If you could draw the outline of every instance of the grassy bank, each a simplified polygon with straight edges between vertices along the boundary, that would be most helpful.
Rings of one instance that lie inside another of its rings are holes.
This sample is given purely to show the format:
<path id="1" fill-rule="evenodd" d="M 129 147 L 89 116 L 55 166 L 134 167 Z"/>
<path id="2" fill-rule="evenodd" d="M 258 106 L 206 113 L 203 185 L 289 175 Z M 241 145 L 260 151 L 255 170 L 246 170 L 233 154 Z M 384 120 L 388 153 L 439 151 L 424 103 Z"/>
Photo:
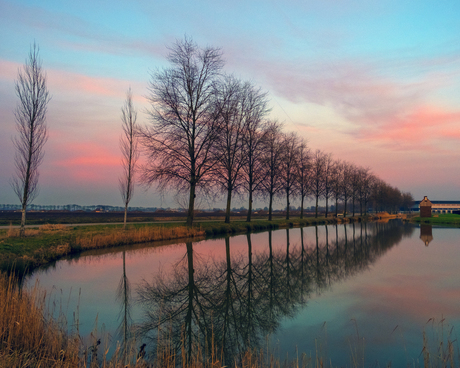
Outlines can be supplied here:
<path id="1" fill-rule="evenodd" d="M 4 270 L 14 264 L 16 268 L 21 269 L 25 267 L 32 268 L 58 259 L 64 256 L 81 252 L 85 250 L 112 247 L 129 244 L 191 238 L 197 239 L 205 237 L 281 228 L 305 226 L 346 221 L 362 221 L 361 217 L 342 219 L 326 218 L 307 218 L 303 219 L 297 218 L 289 220 L 277 219 L 272 221 L 260 220 L 255 220 L 249 223 L 244 221 L 234 221 L 229 224 L 213 221 L 196 223 L 193 227 L 187 227 L 180 223 L 130 224 L 126 230 L 122 230 L 122 225 L 107 225 L 73 226 L 47 224 L 27 229 L 25 238 L 19 237 L 19 229 L 12 227 L 0 230 L 0 267 Z"/>
<path id="2" fill-rule="evenodd" d="M 459 226 L 460 228 L 460 215 L 452 214 L 441 214 L 437 215 L 432 215 L 432 217 L 428 218 L 422 218 L 419 216 L 417 216 L 411 219 L 412 222 L 417 223 L 423 224 L 442 225 Z"/>

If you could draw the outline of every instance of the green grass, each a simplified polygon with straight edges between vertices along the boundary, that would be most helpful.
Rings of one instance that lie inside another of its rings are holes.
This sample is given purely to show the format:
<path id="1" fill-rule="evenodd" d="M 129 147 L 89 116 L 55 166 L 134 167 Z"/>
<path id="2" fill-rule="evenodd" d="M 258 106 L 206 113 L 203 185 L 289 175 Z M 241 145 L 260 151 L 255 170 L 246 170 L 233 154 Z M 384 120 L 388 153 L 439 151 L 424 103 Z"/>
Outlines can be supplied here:
<path id="1" fill-rule="evenodd" d="M 412 218 L 412 222 L 424 224 L 446 225 L 449 225 L 460 226 L 460 215 L 452 214 L 441 214 L 437 215 L 435 214 L 431 216 L 433 217 L 427 218 L 422 218 L 419 216 Z"/>

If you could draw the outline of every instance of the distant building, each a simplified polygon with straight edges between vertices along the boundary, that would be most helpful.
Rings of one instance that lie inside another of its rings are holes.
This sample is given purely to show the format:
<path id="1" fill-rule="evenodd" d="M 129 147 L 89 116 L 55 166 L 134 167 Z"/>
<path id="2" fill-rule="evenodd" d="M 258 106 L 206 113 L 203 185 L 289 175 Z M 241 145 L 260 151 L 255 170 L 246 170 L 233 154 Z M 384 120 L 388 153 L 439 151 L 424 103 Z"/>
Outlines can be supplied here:
<path id="1" fill-rule="evenodd" d="M 455 213 L 460 210 L 460 201 L 442 201 L 428 200 L 431 204 L 431 212 L 432 214 Z M 419 211 L 421 205 L 423 201 L 414 201 L 414 206 L 410 209 L 413 211 Z"/>
<path id="2" fill-rule="evenodd" d="M 419 206 L 420 212 L 420 217 L 424 218 L 429 217 L 431 217 L 432 211 L 432 202 L 426 197 L 428 196 L 424 196 L 424 199 L 420 202 Z"/>
<path id="3" fill-rule="evenodd" d="M 432 201 L 432 209 L 433 213 L 453 213 L 453 211 L 459 211 L 460 209 L 460 201 Z"/>

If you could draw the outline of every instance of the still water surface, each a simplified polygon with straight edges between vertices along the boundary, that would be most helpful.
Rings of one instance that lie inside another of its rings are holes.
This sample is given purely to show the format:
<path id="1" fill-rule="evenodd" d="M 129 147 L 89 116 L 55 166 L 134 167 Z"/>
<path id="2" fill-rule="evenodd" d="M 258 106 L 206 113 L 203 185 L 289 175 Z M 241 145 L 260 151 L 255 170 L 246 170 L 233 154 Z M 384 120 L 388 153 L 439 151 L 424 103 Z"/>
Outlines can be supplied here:
<path id="1" fill-rule="evenodd" d="M 105 339 L 113 351 L 116 342 L 134 332 L 138 345 L 146 342 L 147 356 L 152 357 L 155 352 L 159 327 L 175 345 L 190 348 L 193 343 L 204 345 L 212 335 L 227 364 L 248 346 L 268 349 L 281 359 L 294 358 L 302 352 L 313 358 L 321 356 L 334 366 L 360 366 L 383 366 L 391 362 L 393 366 L 423 365 L 423 330 L 434 345 L 450 334 L 455 341 L 460 323 L 460 228 L 421 228 L 395 221 L 387 223 L 349 224 L 287 229 L 194 242 L 187 242 L 159 247 L 144 245 L 83 253 L 76 258 L 60 261 L 51 267 L 37 271 L 26 281 L 30 287 L 37 282 L 52 295 L 50 304 L 59 306 L 67 317 L 69 329 L 77 329 L 89 347 L 91 333 L 110 337 Z"/>

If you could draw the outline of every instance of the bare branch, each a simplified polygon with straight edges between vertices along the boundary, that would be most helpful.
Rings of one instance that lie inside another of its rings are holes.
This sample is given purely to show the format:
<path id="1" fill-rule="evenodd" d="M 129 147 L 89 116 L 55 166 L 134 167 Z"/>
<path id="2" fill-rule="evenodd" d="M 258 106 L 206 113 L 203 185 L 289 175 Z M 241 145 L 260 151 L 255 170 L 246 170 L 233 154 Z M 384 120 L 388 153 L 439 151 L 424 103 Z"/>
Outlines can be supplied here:
<path id="1" fill-rule="evenodd" d="M 139 156 L 138 146 L 137 125 L 137 112 L 134 107 L 132 101 L 132 93 L 129 88 L 125 103 L 121 110 L 122 112 L 122 126 L 123 132 L 120 141 L 120 147 L 122 154 L 122 159 L 123 173 L 119 180 L 119 187 L 125 207 L 124 220 L 124 228 L 126 228 L 127 212 L 129 203 L 133 195 L 135 180 L 136 166 Z"/>
<path id="2" fill-rule="evenodd" d="M 38 168 L 42 161 L 44 156 L 43 148 L 48 138 L 46 123 L 46 119 L 47 105 L 51 98 L 46 85 L 46 73 L 42 70 L 41 61 L 39 58 L 39 47 L 34 43 L 30 50 L 28 57 L 24 66 L 18 70 L 18 78 L 15 84 L 15 88 L 19 101 L 14 113 L 16 121 L 16 129 L 19 135 L 12 139 L 16 149 L 14 162 L 16 170 L 11 182 L 14 191 L 20 200 L 22 207 L 21 236 L 24 235 L 24 230 L 26 215 L 27 205 L 31 203 L 38 194 L 38 185 L 39 173 Z"/>

